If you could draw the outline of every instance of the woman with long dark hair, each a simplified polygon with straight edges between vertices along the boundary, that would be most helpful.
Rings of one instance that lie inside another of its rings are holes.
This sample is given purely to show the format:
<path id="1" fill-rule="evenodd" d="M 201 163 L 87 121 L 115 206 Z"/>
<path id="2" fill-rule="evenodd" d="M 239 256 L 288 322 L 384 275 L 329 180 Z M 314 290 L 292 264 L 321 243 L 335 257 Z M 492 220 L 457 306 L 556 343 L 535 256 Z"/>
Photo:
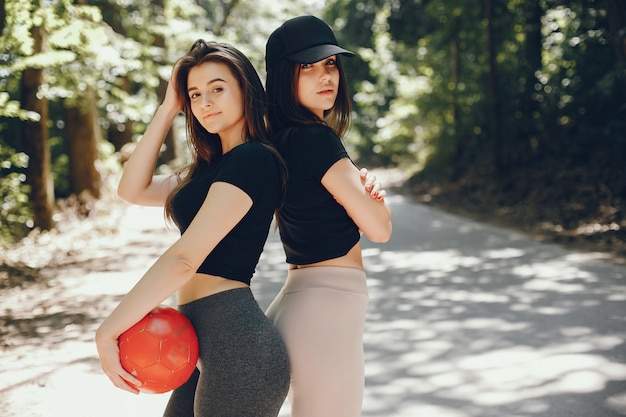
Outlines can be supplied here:
<path id="1" fill-rule="evenodd" d="M 126 165 L 118 189 L 119 195 L 129 202 L 142 205 L 164 206 L 167 216 L 180 228 L 181 236 L 150 268 L 97 330 L 96 341 L 103 370 L 117 387 L 137 394 L 140 381 L 121 367 L 117 342 L 118 336 L 176 291 L 180 310 L 192 323 L 199 338 L 200 354 L 196 371 L 187 383 L 173 392 L 165 412 L 166 416 L 212 417 L 217 416 L 276 416 L 287 393 L 289 381 L 289 363 L 283 340 L 253 298 L 249 285 L 266 239 L 273 216 L 282 198 L 285 175 L 281 159 L 269 142 L 265 121 L 266 97 L 257 73 L 246 57 L 232 46 L 199 40 L 176 64 L 164 100 Z M 153 175 L 159 151 L 175 117 L 182 110 L 185 115 L 193 157 L 191 164 L 171 175 Z"/>

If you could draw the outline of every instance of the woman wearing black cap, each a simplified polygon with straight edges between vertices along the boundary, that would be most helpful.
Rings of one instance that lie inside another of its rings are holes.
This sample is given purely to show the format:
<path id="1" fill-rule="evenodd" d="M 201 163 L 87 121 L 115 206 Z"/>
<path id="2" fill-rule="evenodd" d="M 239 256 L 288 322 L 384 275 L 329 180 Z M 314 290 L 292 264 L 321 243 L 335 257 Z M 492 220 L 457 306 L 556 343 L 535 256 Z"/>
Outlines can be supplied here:
<path id="1" fill-rule="evenodd" d="M 332 31 L 323 21 L 312 16 L 301 16 L 287 21 L 272 33 L 266 46 L 268 113 L 272 139 L 287 163 L 289 174 L 285 198 L 278 215 L 278 223 L 289 269 L 286 283 L 266 312 L 284 337 L 291 363 L 291 389 L 289 394 L 293 417 L 360 417 L 364 387 L 363 332 L 368 296 L 360 242 L 361 231 L 373 242 L 386 242 L 391 236 L 391 213 L 384 200 L 385 192 L 375 177 L 356 167 L 349 157 L 340 139 L 347 129 L 350 119 L 350 103 L 339 55 L 353 56 L 351 52 L 339 47 Z"/>

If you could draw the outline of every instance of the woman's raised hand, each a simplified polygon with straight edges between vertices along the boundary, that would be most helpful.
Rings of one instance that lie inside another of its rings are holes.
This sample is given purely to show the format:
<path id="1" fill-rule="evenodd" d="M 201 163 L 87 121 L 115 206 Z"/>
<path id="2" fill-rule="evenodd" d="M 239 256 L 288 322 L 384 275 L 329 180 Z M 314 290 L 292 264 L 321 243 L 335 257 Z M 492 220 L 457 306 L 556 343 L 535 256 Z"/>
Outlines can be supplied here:
<path id="1" fill-rule="evenodd" d="M 170 77 L 163 102 L 164 106 L 178 110 L 178 112 L 182 111 L 182 104 L 179 97 L 177 84 L 176 83 L 176 78 L 179 65 L 177 62 L 172 69 L 172 73 Z"/>

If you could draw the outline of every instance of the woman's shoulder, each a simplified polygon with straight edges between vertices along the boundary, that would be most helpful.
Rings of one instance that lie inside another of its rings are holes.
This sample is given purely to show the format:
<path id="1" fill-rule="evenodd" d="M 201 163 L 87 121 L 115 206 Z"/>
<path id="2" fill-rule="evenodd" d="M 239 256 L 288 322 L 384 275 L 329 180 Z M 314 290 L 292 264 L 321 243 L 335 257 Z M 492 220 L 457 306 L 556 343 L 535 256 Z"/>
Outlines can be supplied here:
<path id="1" fill-rule="evenodd" d="M 333 130 L 328 125 L 317 123 L 311 124 L 304 125 L 294 128 L 292 133 L 296 136 L 307 138 L 311 138 L 330 137 L 337 138 L 337 136 Z"/>
<path id="2" fill-rule="evenodd" d="M 292 128 L 287 131 L 283 132 L 284 136 L 282 142 L 284 144 L 289 144 L 289 148 L 293 149 L 294 147 L 298 149 L 305 148 L 316 148 L 325 144 L 329 144 L 336 146 L 342 142 L 330 127 L 320 124 L 311 124 Z"/>
<path id="3" fill-rule="evenodd" d="M 248 141 L 236 147 L 229 152 L 233 154 L 232 155 L 240 157 L 251 156 L 251 157 L 258 156 L 261 154 L 266 154 L 271 155 L 270 150 L 262 143 L 258 141 Z"/>
<path id="4" fill-rule="evenodd" d="M 231 152 L 236 152 L 234 153 L 243 152 L 255 152 L 260 150 L 264 148 L 264 147 L 261 142 L 257 141 L 247 141 L 232 149 Z"/>
<path id="5" fill-rule="evenodd" d="M 269 147 L 269 146 L 257 141 L 249 141 L 238 146 L 230 151 L 232 160 L 251 167 L 254 166 L 264 166 L 277 164 L 277 156 Z"/>

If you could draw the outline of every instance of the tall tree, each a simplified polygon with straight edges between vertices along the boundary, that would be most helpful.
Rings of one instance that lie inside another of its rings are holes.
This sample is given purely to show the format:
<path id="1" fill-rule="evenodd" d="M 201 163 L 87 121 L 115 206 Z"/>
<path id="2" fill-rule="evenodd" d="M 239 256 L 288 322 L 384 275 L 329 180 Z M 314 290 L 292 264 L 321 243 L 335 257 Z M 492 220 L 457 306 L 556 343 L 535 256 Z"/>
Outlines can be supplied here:
<path id="1" fill-rule="evenodd" d="M 101 34 L 106 33 L 100 25 L 101 13 L 99 9 L 87 5 L 85 0 L 73 0 L 73 4 L 67 4 L 65 8 L 57 9 L 56 32 L 56 47 L 67 49 L 74 54 L 75 60 L 66 64 L 61 70 L 66 72 L 65 81 L 71 92 L 63 101 L 65 128 L 65 143 L 68 151 L 70 192 L 79 195 L 86 192 L 97 199 L 100 195 L 101 179 L 96 167 L 99 159 L 98 146 L 102 138 L 101 127 L 98 123 L 99 116 L 96 102 L 97 98 L 95 90 L 100 70 L 97 59 L 98 49 L 108 45 L 108 39 Z"/>
<path id="2" fill-rule="evenodd" d="M 42 67 L 28 67 L 22 73 L 20 87 L 21 91 L 20 108 L 37 113 L 39 117 L 37 121 L 24 120 L 22 128 L 22 141 L 25 151 L 29 158 L 27 170 L 27 182 L 30 187 L 30 200 L 33 213 L 34 227 L 49 231 L 54 225 L 52 216 L 54 204 L 54 190 L 51 169 L 50 151 L 48 140 L 48 104 L 46 99 L 39 96 L 39 89 L 43 83 L 44 71 Z M 42 27 L 33 25 L 30 32 L 33 40 L 33 54 L 44 52 L 45 34 Z"/>
<path id="3" fill-rule="evenodd" d="M 116 119 L 110 117 L 108 122 L 107 135 L 107 139 L 113 144 L 116 151 L 120 151 L 124 145 L 131 142 L 133 137 L 133 122 L 129 117 Z M 104 0 L 96 2 L 101 11 L 104 22 L 110 26 L 114 33 L 126 38 L 128 35 L 122 20 L 122 14 L 121 5 L 116 2 L 108 0 Z M 123 74 L 118 77 L 117 82 L 122 94 L 130 96 L 132 93 L 132 84 L 127 74 Z"/>
<path id="4" fill-rule="evenodd" d="M 96 166 L 98 159 L 98 144 L 102 140 L 95 99 L 95 93 L 92 87 L 88 87 L 82 96 L 65 102 L 65 116 L 67 141 L 70 167 L 70 182 L 72 192 L 79 195 L 85 191 L 95 198 L 100 197 L 102 180 Z"/>
<path id="5" fill-rule="evenodd" d="M 519 152 L 526 154 L 527 159 L 531 157 L 534 148 L 538 146 L 543 128 L 541 124 L 540 109 L 536 96 L 537 74 L 542 70 L 542 28 L 541 19 L 543 15 L 543 10 L 540 1 L 526 1 L 521 5 L 524 27 L 523 59 L 521 63 L 520 79 L 522 80 L 521 99 L 522 122 L 518 125 L 516 141 L 518 145 Z"/>
<path id="6" fill-rule="evenodd" d="M 494 163 L 494 167 L 501 173 L 505 166 L 502 153 L 502 138 L 501 134 L 499 110 L 498 79 L 496 61 L 496 54 L 494 26 L 494 0 L 485 0 L 484 4 L 485 10 L 485 21 L 487 64 L 487 121 L 490 141 L 493 147 Z"/>
<path id="7" fill-rule="evenodd" d="M 2 34 L 6 25 L 6 11 L 5 0 L 0 0 L 0 34 Z"/>
<path id="8" fill-rule="evenodd" d="M 617 60 L 622 63 L 626 62 L 626 3 L 622 0 L 605 0 L 610 33 L 611 37 L 611 43 Z"/>
<path id="9" fill-rule="evenodd" d="M 108 141 L 112 143 L 116 151 L 120 151 L 128 143 L 132 142 L 133 136 L 133 131 L 134 121 L 127 117 L 122 120 L 108 120 L 107 137 Z M 121 76 L 118 81 L 118 83 L 123 94 L 130 96 L 132 93 L 131 83 L 127 76 Z"/>
<path id="10" fill-rule="evenodd" d="M 463 159 L 466 155 L 468 151 L 468 141 L 459 139 L 466 134 L 464 127 L 464 123 L 465 119 L 462 117 L 461 88 L 465 80 L 462 79 L 462 72 L 463 54 L 461 40 L 463 36 L 462 27 L 463 14 L 458 6 L 448 3 L 450 28 L 449 35 L 449 73 L 450 109 L 450 126 L 451 134 L 458 139 L 453 142 L 453 158 L 452 169 L 454 178 L 463 175 Z"/>

